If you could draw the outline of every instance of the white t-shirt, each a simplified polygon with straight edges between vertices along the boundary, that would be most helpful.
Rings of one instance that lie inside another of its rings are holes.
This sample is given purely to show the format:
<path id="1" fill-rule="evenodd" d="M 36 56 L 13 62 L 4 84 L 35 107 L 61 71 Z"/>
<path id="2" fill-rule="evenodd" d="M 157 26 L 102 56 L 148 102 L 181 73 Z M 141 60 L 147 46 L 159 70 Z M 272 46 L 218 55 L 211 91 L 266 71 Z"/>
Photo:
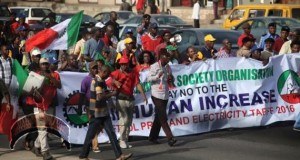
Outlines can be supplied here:
<path id="1" fill-rule="evenodd" d="M 198 2 L 194 4 L 193 9 L 192 19 L 199 19 L 200 8 L 200 4 Z"/>

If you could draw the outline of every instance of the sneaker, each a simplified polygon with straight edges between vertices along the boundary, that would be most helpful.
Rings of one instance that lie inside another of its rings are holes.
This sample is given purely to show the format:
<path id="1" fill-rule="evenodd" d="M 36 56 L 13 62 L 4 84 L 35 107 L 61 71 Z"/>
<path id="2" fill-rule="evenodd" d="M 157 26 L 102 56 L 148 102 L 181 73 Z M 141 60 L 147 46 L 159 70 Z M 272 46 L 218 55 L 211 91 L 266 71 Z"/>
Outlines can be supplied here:
<path id="1" fill-rule="evenodd" d="M 88 160 L 90 160 L 88 157 L 80 156 L 79 155 L 79 159 Z"/>
<path id="2" fill-rule="evenodd" d="M 130 158 L 130 156 L 131 158 L 133 154 L 131 153 L 127 154 L 124 154 L 120 155 L 120 157 L 115 160 L 126 160 Z"/>
<path id="3" fill-rule="evenodd" d="M 128 143 L 124 141 L 120 141 L 120 146 L 123 150 L 124 149 L 132 148 L 132 145 L 128 145 Z"/>
<path id="4" fill-rule="evenodd" d="M 168 145 L 172 147 L 173 145 L 174 147 L 174 144 L 178 141 L 174 138 L 173 138 L 169 140 L 168 141 Z"/>
<path id="5" fill-rule="evenodd" d="M 32 151 L 36 156 L 37 157 L 42 157 L 43 156 L 41 152 L 41 149 L 39 148 L 34 147 Z"/>
<path id="6" fill-rule="evenodd" d="M 300 131 L 300 128 L 293 128 L 293 130 L 298 131 Z"/>
<path id="7" fill-rule="evenodd" d="M 160 142 L 156 139 L 149 139 L 149 143 L 150 142 L 154 144 L 160 144 Z"/>
<path id="8" fill-rule="evenodd" d="M 98 148 L 92 150 L 94 151 L 92 152 L 96 153 L 100 153 L 102 151 Z"/>
<path id="9" fill-rule="evenodd" d="M 43 160 L 53 160 L 53 156 L 48 152 L 50 151 L 44 151 L 46 152 L 42 152 Z"/>

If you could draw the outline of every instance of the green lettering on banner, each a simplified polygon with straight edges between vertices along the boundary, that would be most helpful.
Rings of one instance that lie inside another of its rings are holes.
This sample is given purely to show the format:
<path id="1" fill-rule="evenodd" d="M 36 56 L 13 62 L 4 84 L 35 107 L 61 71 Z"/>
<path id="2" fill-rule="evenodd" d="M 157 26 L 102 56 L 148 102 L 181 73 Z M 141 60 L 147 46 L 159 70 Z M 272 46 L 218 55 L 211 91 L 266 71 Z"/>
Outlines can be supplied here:
<path id="1" fill-rule="evenodd" d="M 216 80 L 218 81 L 222 81 L 222 72 L 221 71 L 217 71 L 215 72 L 216 76 Z"/>
<path id="2" fill-rule="evenodd" d="M 179 75 L 180 76 L 177 76 L 176 80 L 177 78 L 177 86 L 180 87 L 182 86 L 182 82 L 181 78 L 183 78 Z"/>
<path id="3" fill-rule="evenodd" d="M 240 80 L 249 80 L 247 76 L 247 69 L 241 69 L 240 72 Z"/>
<path id="4" fill-rule="evenodd" d="M 229 81 L 232 81 L 234 78 L 233 72 L 234 74 L 233 70 L 228 70 L 228 77 Z"/>
<path id="5" fill-rule="evenodd" d="M 191 85 L 195 84 L 194 75 L 195 74 L 190 74 L 189 77 L 189 81 Z"/>
<path id="6" fill-rule="evenodd" d="M 252 77 L 252 80 L 257 80 L 258 79 L 257 74 L 257 70 L 256 69 L 252 69 L 251 71 L 252 75 L 251 79 Z"/>
<path id="7" fill-rule="evenodd" d="M 234 80 L 240 80 L 239 71 L 240 70 L 235 70 L 235 75 Z"/>
<path id="8" fill-rule="evenodd" d="M 223 80 L 226 81 L 228 80 L 227 74 L 226 70 L 222 70 L 222 72 Z"/>
<path id="9" fill-rule="evenodd" d="M 204 83 L 202 76 L 202 73 L 196 73 L 196 84 L 203 83 Z"/>
<path id="10" fill-rule="evenodd" d="M 258 69 L 257 78 L 258 79 L 262 79 L 262 69 Z"/>
<path id="11" fill-rule="evenodd" d="M 183 86 L 187 86 L 188 84 L 189 77 L 187 75 L 183 75 Z"/>

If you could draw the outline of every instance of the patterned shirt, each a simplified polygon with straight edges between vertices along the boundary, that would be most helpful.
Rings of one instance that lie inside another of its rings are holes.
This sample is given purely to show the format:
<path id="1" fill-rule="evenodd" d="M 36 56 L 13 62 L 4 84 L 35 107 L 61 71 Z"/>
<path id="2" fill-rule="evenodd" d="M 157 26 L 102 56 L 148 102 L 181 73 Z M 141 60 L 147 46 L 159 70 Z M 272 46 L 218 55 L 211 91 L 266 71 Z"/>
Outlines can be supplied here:
<path id="1" fill-rule="evenodd" d="M 96 77 L 92 79 L 90 90 L 90 110 L 94 110 L 95 112 L 95 118 L 100 117 L 104 117 L 109 115 L 108 107 L 107 104 L 106 100 L 101 99 L 101 101 L 97 95 L 100 94 L 105 94 L 107 91 L 107 87 L 105 81 L 100 78 L 97 74 Z"/>
<path id="2" fill-rule="evenodd" d="M 227 53 L 225 49 L 221 48 L 219 51 L 219 52 L 216 53 L 217 58 L 224 58 L 235 57 L 234 53 L 232 51 L 229 53 Z"/>
<path id="3" fill-rule="evenodd" d="M 12 76 L 12 59 L 10 58 L 5 59 L 2 57 L 0 57 L 0 79 L 2 79 L 5 83 L 7 87 L 9 87 L 11 82 Z"/>

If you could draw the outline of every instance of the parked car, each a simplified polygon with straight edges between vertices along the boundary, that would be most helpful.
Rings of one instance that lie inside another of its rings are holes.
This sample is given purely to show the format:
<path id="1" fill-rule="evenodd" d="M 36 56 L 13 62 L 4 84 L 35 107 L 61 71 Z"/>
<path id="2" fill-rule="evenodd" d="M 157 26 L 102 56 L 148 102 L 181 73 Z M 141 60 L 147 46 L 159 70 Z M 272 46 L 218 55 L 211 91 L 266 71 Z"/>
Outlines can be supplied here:
<path id="1" fill-rule="evenodd" d="M 5 24 L 5 22 L 9 20 L 10 16 L 10 12 L 7 5 L 3 4 L 0 3 L 0 21 L 4 22 L 2 23 Z"/>
<path id="2" fill-rule="evenodd" d="M 116 11 L 118 16 L 117 23 L 122 24 L 127 20 L 132 17 L 136 16 L 136 13 L 135 13 L 131 11 Z M 96 20 L 105 24 L 106 23 L 110 20 L 110 12 L 103 12 L 96 14 L 94 17 Z"/>
<path id="3" fill-rule="evenodd" d="M 21 14 L 25 14 L 26 16 L 26 20 L 24 21 L 30 25 L 32 25 L 36 23 L 41 20 L 50 13 L 52 12 L 52 10 L 48 8 L 42 7 L 11 7 L 9 8 L 11 12 L 15 12 L 17 16 Z"/>
<path id="4" fill-rule="evenodd" d="M 232 27 L 237 25 L 243 21 L 249 18 L 262 17 L 278 16 L 280 17 L 293 18 L 300 19 L 300 5 L 292 4 L 273 4 L 269 5 L 265 4 L 260 4 L 258 5 L 241 5 L 237 6 L 230 12 L 228 17 L 224 20 L 223 27 L 223 28 L 228 29 Z"/>
<path id="5" fill-rule="evenodd" d="M 121 39 L 124 39 L 126 32 L 128 29 L 132 29 L 134 37 L 138 36 L 137 35 L 137 26 L 139 25 L 135 24 L 122 24 L 124 25 L 120 25 L 120 29 L 119 36 Z M 167 25 L 160 25 L 158 29 L 159 33 L 158 34 L 162 35 L 162 34 L 165 30 L 169 30 L 172 33 L 176 31 L 177 29 L 176 27 Z"/>
<path id="6" fill-rule="evenodd" d="M 291 18 L 275 17 L 257 17 L 255 18 L 251 18 L 246 20 L 242 22 L 236 26 L 232 28 L 232 30 L 236 30 L 240 32 L 243 32 L 242 26 L 246 23 L 249 23 L 251 26 L 251 32 L 256 39 L 257 44 L 258 43 L 260 39 L 260 38 L 263 34 L 267 33 L 268 29 L 268 24 L 272 22 L 274 22 L 277 24 L 276 27 L 276 33 L 279 34 L 280 34 L 281 27 L 286 25 L 287 26 L 291 27 L 289 28 L 300 27 L 300 21 L 296 19 Z"/>
<path id="7" fill-rule="evenodd" d="M 181 42 L 177 43 L 178 47 L 178 50 L 180 54 L 181 55 L 185 54 L 187 48 L 192 45 L 196 48 L 199 49 L 205 45 L 204 39 L 205 35 L 209 34 L 213 34 L 211 35 L 216 38 L 215 44 L 214 46 L 218 51 L 222 46 L 222 41 L 227 38 L 232 44 L 232 49 L 237 51 L 238 47 L 237 42 L 240 35 L 240 32 L 236 31 L 225 30 L 217 29 L 204 29 L 194 28 L 190 28 L 188 29 L 182 29 L 175 32 L 172 34 L 179 34 L 182 38 Z"/>
<path id="8" fill-rule="evenodd" d="M 151 17 L 150 22 L 155 23 L 157 23 L 159 25 L 168 25 L 173 26 L 179 28 L 190 28 L 194 26 L 188 24 L 181 19 L 173 15 L 161 14 L 152 14 Z M 124 22 L 124 24 L 141 24 L 142 20 L 142 16 L 140 15 L 138 15 L 131 18 Z"/>

